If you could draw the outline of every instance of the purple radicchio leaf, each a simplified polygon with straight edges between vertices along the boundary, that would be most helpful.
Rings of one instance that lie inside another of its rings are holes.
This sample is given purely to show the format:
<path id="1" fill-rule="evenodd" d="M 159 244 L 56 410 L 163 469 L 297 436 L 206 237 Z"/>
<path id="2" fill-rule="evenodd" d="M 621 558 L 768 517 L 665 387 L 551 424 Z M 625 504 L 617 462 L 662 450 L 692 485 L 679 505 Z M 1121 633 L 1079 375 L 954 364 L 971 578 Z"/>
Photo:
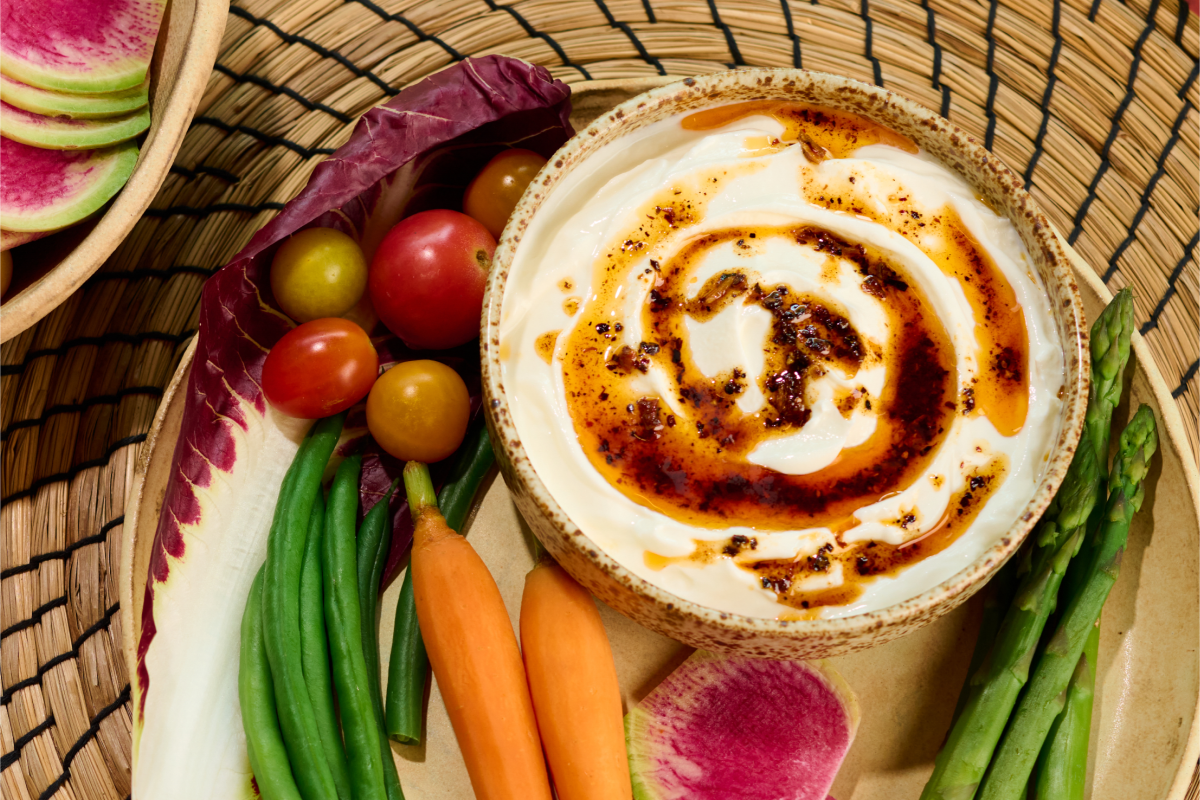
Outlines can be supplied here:
<path id="1" fill-rule="evenodd" d="M 279 244 L 294 232 L 312 226 L 336 227 L 358 239 L 369 263 L 382 237 L 401 217 L 433 207 L 459 209 L 465 185 L 491 157 L 507 147 L 520 146 L 549 157 L 571 136 L 569 89 L 543 69 L 512 58 L 491 56 L 466 60 L 401 91 L 395 98 L 363 115 L 348 142 L 315 168 L 305 189 L 253 237 L 248 245 L 205 285 L 200 304 L 198 340 L 187 387 L 183 419 L 152 550 L 138 651 L 139 716 L 144 707 L 149 681 L 144 659 L 156 632 L 153 614 L 154 587 L 167 579 L 171 560 L 182 558 L 187 544 L 180 525 L 198 523 L 201 513 L 197 492 L 215 481 L 214 470 L 229 472 L 236 457 L 231 426 L 248 427 L 247 413 L 266 414 L 266 403 L 261 390 L 261 371 L 267 352 L 293 325 L 274 303 L 269 284 L 270 262 Z M 378 498 L 380 482 L 397 475 L 395 463 L 368 448 L 363 483 L 363 505 Z M 473 393 L 473 411 L 479 406 L 478 351 L 474 343 L 461 352 L 428 354 L 460 368 Z M 411 525 L 397 503 L 393 558 L 396 563 L 411 537 Z M 398 361 L 418 357 L 393 337 L 378 343 L 382 360 Z M 364 425 L 360 410 L 351 413 L 349 434 Z"/>

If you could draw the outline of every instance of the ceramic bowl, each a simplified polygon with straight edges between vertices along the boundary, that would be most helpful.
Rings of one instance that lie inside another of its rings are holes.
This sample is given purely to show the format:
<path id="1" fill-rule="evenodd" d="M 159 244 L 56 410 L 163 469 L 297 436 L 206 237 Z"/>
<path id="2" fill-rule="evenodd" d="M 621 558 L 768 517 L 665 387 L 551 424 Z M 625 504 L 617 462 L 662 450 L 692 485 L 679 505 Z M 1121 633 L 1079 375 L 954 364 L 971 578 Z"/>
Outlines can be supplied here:
<path id="1" fill-rule="evenodd" d="M 213 69 L 228 16 L 229 0 L 172 0 L 164 14 L 149 71 L 151 124 L 141 141 L 138 160 L 126 185 L 97 215 L 61 231 L 13 250 L 14 268 L 13 283 L 0 305 L 0 341 L 7 341 L 36 323 L 75 292 L 113 253 L 152 202 L 167 175 L 198 106 Z"/>
<path id="2" fill-rule="evenodd" d="M 1087 340 L 1081 299 L 1068 259 L 1048 220 L 1025 191 L 1018 176 L 959 128 L 920 105 L 885 90 L 841 77 L 799 70 L 749 69 L 691 78 L 648 91 L 601 115 L 559 150 L 524 195 L 499 242 L 488 286 L 481 336 L 485 409 L 500 467 L 515 502 L 532 531 L 556 560 L 604 603 L 650 629 L 696 647 L 762 657 L 811 658 L 848 653 L 887 642 L 922 627 L 963 603 L 1014 553 L 1047 506 L 1065 474 L 1080 435 L 1087 398 Z M 871 118 L 905 135 L 966 180 L 986 204 L 1012 220 L 1043 283 L 1064 350 L 1065 382 L 1062 424 L 1041 483 L 1011 529 L 963 571 L 909 599 L 879 610 L 834 619 L 780 620 L 723 612 L 683 599 L 639 577 L 610 557 L 570 520 L 547 489 L 527 455 L 509 410 L 500 358 L 500 321 L 509 270 L 530 221 L 564 177 L 604 146 L 648 124 L 675 115 L 723 104 L 758 99 L 788 99 L 848 111 Z"/>

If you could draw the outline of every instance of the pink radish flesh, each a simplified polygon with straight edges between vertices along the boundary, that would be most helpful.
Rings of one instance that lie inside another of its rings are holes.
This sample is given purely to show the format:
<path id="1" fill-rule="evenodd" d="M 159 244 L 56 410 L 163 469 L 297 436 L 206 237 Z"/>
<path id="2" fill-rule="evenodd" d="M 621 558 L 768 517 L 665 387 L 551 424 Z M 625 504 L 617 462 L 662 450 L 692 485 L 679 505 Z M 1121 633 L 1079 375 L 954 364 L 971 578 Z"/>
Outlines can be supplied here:
<path id="1" fill-rule="evenodd" d="M 696 653 L 626 716 L 626 731 L 637 800 L 825 800 L 839 768 L 853 740 L 857 723 L 857 705 L 840 678 L 806 662 L 772 661 Z"/>

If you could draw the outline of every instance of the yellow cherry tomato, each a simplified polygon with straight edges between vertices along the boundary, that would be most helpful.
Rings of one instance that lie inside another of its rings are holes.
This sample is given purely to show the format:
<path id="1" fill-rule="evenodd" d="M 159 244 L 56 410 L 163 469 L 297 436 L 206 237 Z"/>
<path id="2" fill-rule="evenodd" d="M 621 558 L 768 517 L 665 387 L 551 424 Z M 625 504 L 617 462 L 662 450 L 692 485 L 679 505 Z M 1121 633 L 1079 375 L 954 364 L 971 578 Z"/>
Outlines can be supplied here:
<path id="1" fill-rule="evenodd" d="M 329 228 L 310 228 L 298 232 L 285 241 L 274 256 L 271 269 L 271 287 L 279 306 L 288 316 L 300 323 L 322 318 L 342 316 L 354 308 L 364 293 L 368 272 L 362 250 L 352 238 L 337 230 Z"/>
<path id="2" fill-rule="evenodd" d="M 391 455 L 403 461 L 437 462 L 453 454 L 464 438 L 469 421 L 470 407 L 469 393 L 461 377 L 452 368 L 431 359 L 398 363 L 377 379 L 367 399 L 366 410 L 368 430 L 380 446 Z"/>
<path id="3" fill-rule="evenodd" d="M 6 250 L 0 253 L 0 297 L 6 294 L 11 283 L 13 272 L 13 264 L 11 252 Z"/>

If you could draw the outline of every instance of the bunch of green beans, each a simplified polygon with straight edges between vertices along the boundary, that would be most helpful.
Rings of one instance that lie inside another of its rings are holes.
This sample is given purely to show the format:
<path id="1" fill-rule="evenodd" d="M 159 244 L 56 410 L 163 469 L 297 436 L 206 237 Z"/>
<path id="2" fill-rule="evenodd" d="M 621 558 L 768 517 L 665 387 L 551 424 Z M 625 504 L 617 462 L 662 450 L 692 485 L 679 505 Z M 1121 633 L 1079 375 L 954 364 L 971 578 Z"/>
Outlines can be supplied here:
<path id="1" fill-rule="evenodd" d="M 389 501 L 396 488 L 396 482 L 356 526 L 362 457 L 352 455 L 339 464 L 326 501 L 320 483 L 344 423 L 344 414 L 318 421 L 302 444 L 282 483 L 269 538 L 267 559 L 251 587 L 242 623 L 242 646 L 239 670 L 239 697 L 252 769 L 263 800 L 404 800 L 388 738 L 416 744 L 420 737 L 422 706 L 428 663 L 417 624 L 411 582 L 407 577 L 401 592 L 391 659 L 386 714 L 382 695 L 377 626 L 379 590 L 391 543 L 392 529 Z M 495 461 L 486 429 L 481 425 L 470 436 L 438 501 L 451 527 L 461 530 L 479 486 Z"/>
<path id="2" fill-rule="evenodd" d="M 349 456 L 338 468 L 326 503 L 320 481 L 341 433 L 344 414 L 319 421 L 302 444 L 282 484 L 268 541 L 268 559 L 254 580 L 243 617 L 239 696 L 251 765 L 264 800 L 404 800 L 384 728 L 376 628 L 376 599 L 390 541 L 389 492 L 366 517 L 356 536 L 362 456 Z"/>

